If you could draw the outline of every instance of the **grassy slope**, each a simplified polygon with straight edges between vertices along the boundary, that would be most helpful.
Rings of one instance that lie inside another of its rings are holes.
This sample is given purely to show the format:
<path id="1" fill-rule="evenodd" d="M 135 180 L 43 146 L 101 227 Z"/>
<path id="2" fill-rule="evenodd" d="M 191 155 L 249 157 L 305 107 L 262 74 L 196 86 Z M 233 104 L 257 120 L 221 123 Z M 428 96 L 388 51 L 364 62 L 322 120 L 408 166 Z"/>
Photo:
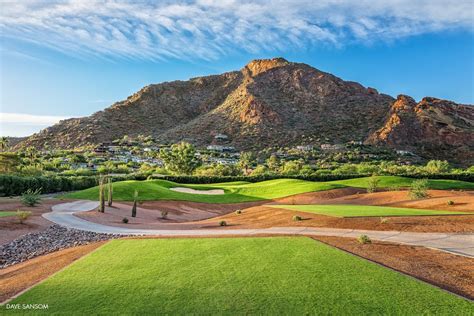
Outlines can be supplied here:
<path id="1" fill-rule="evenodd" d="M 428 210 L 406 208 L 388 207 L 374 206 L 356 205 L 269 205 L 272 207 L 312 213 L 336 217 L 368 217 L 391 216 L 416 216 L 439 215 L 451 215 L 470 214 L 474 215 L 473 213 L 448 211 Z"/>
<path id="2" fill-rule="evenodd" d="M 135 188 L 139 191 L 139 198 L 142 200 L 184 200 L 197 202 L 214 203 L 232 203 L 263 200 L 313 191 L 327 190 L 343 186 L 342 185 L 320 182 L 316 182 L 288 179 L 279 179 L 254 183 L 230 183 L 207 185 L 185 185 L 163 180 L 139 181 L 125 181 L 114 183 L 114 199 L 119 200 L 132 200 Z M 183 193 L 170 190 L 168 189 L 173 187 L 186 187 L 201 190 L 220 188 L 224 189 L 225 195 L 204 195 Z M 94 187 L 81 191 L 68 194 L 63 197 L 78 199 L 98 199 L 98 188 Z"/>
<path id="3" fill-rule="evenodd" d="M 428 179 L 428 185 L 430 189 L 448 190 L 455 189 L 467 189 L 471 190 L 474 189 L 474 183 L 456 180 L 432 179 Z M 415 179 L 396 176 L 378 176 L 379 181 L 378 186 L 382 188 L 401 187 L 409 187 Z M 371 177 L 365 177 L 363 178 L 357 178 L 345 180 L 333 181 L 330 183 L 337 184 L 347 186 L 363 188 L 367 188 L 368 182 Z"/>
<path id="4" fill-rule="evenodd" d="M 16 214 L 16 212 L 8 211 L 0 211 L 0 217 L 15 216 Z"/>
<path id="5" fill-rule="evenodd" d="M 114 240 L 89 256 L 72 264 L 69 268 L 55 275 L 14 300 L 12 304 L 40 302 L 49 304 L 48 315 L 99 314 L 214 314 L 293 315 L 318 314 L 399 314 L 414 315 L 429 314 L 464 315 L 472 313 L 472 303 L 431 286 L 310 239 L 278 237 L 274 238 L 169 239 Z"/>
<path id="6" fill-rule="evenodd" d="M 139 198 L 142 200 L 184 200 L 197 202 L 214 203 L 232 203 L 263 200 L 283 197 L 307 192 L 327 190 L 349 186 L 365 188 L 367 185 L 368 178 L 360 178 L 347 180 L 326 182 L 315 182 L 291 179 L 281 179 L 266 181 L 255 183 L 237 182 L 201 185 L 197 184 L 185 185 L 163 180 L 137 181 L 125 181 L 114 183 L 114 199 L 119 200 L 132 200 L 135 189 L 139 191 Z M 474 189 L 474 183 L 451 180 L 429 180 L 429 187 L 435 189 Z M 224 189 L 225 195 L 202 195 L 182 193 L 168 190 L 173 187 L 187 187 L 202 190 L 220 188 Z M 409 186 L 413 179 L 390 176 L 379 176 L 380 181 L 379 187 Z M 82 191 L 66 194 L 65 198 L 98 200 L 98 188 L 94 187 Z"/>

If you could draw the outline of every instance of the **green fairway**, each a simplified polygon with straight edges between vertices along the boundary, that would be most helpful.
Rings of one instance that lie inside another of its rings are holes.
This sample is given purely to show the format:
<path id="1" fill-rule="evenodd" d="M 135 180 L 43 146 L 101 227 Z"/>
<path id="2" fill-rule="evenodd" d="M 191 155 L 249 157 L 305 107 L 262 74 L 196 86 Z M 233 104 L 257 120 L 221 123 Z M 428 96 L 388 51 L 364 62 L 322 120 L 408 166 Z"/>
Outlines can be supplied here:
<path id="1" fill-rule="evenodd" d="M 336 217 L 370 217 L 393 216 L 421 216 L 452 215 L 460 215 L 464 214 L 468 215 L 470 214 L 474 215 L 474 213 L 459 212 L 451 211 L 430 210 L 406 208 L 360 205 L 267 205 L 272 207 L 304 212 Z"/>
<path id="2" fill-rule="evenodd" d="M 307 238 L 276 237 L 272 238 L 171 239 L 114 240 L 13 300 L 10 304 L 43 303 L 50 307 L 45 311 L 30 311 L 36 313 L 69 315 L 100 314 L 123 315 L 177 314 L 280 315 L 330 314 L 334 315 L 391 314 L 417 315 L 426 314 L 465 315 L 472 313 L 474 306 L 471 302 L 406 276 Z"/>
<path id="3" fill-rule="evenodd" d="M 264 200 L 313 191 L 329 190 L 334 188 L 343 187 L 342 185 L 325 182 L 315 182 L 291 179 L 280 179 L 253 183 L 239 182 L 201 185 L 199 184 L 180 184 L 163 180 L 135 181 L 124 181 L 113 183 L 114 195 L 114 199 L 119 200 L 133 200 L 133 194 L 135 189 L 139 191 L 139 196 L 140 200 L 183 200 L 196 202 L 215 203 L 233 203 Z M 206 190 L 220 188 L 224 190 L 225 194 L 219 195 L 205 195 L 184 193 L 169 190 L 174 187 L 183 187 L 192 188 L 198 190 Z M 98 199 L 98 188 L 94 187 L 74 193 L 66 194 L 64 198 L 83 199 L 90 199 L 94 200 Z"/>
<path id="4" fill-rule="evenodd" d="M 181 184 L 163 180 L 131 181 L 124 181 L 113 183 L 114 193 L 114 199 L 119 200 L 131 201 L 135 190 L 139 190 L 139 199 L 144 201 L 149 200 L 181 200 L 197 202 L 214 203 L 233 203 L 264 200 L 279 198 L 302 193 L 327 190 L 352 186 L 353 187 L 367 188 L 368 178 L 360 178 L 347 180 L 326 182 L 316 182 L 292 179 L 281 179 L 258 182 L 259 183 L 235 182 L 202 185 L 200 184 Z M 474 189 L 474 183 L 451 180 L 428 180 L 429 188 L 440 189 Z M 390 176 L 379 176 L 379 187 L 408 186 L 414 179 Z M 64 198 L 97 200 L 99 195 L 97 186 L 82 191 L 70 193 L 63 196 Z M 220 188 L 224 190 L 225 194 L 221 195 L 205 195 L 184 193 L 169 190 L 174 187 L 185 187 L 200 190 L 206 190 Z"/>
<path id="5" fill-rule="evenodd" d="M 0 211 L 0 217 L 15 216 L 16 214 L 16 212 L 8 211 Z"/>
<path id="6" fill-rule="evenodd" d="M 459 189 L 474 190 L 474 183 L 470 182 L 456 180 L 434 179 L 428 179 L 428 186 L 430 189 L 449 190 L 455 190 Z M 375 177 L 379 180 L 378 186 L 381 188 L 402 187 L 409 187 L 413 181 L 417 180 L 416 179 L 397 176 L 379 176 Z M 357 178 L 344 180 L 333 181 L 329 183 L 338 184 L 346 186 L 362 188 L 367 188 L 369 181 L 370 177 L 365 177 L 361 178 Z"/>

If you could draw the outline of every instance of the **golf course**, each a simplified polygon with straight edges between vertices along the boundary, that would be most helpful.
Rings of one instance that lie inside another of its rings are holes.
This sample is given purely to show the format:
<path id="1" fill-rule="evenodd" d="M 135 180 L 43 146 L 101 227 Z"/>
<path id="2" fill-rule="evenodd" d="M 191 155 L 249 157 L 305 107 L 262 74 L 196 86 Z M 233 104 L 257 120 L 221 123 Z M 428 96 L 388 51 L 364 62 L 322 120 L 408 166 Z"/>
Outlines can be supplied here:
<path id="1" fill-rule="evenodd" d="M 370 177 L 324 182 L 317 182 L 292 179 L 281 179 L 265 181 L 255 183 L 243 182 L 234 182 L 211 184 L 179 184 L 174 182 L 163 180 L 131 181 L 121 181 L 113 184 L 114 198 L 120 201 L 133 201 L 133 193 L 137 190 L 141 201 L 162 200 L 168 200 L 210 203 L 235 203 L 266 200 L 274 199 L 304 193 L 350 187 L 367 189 Z M 455 180 L 430 180 L 428 182 L 428 189 L 450 190 L 459 189 L 474 190 L 474 183 Z M 382 188 L 398 188 L 409 187 L 415 179 L 395 176 L 377 176 L 378 186 Z M 98 186 L 88 189 L 64 195 L 63 198 L 70 199 L 79 199 L 98 200 L 99 196 Z M 173 191 L 177 187 L 181 187 L 205 191 L 205 190 L 222 189 L 224 194 L 209 195 L 201 194 L 191 194 Z"/>

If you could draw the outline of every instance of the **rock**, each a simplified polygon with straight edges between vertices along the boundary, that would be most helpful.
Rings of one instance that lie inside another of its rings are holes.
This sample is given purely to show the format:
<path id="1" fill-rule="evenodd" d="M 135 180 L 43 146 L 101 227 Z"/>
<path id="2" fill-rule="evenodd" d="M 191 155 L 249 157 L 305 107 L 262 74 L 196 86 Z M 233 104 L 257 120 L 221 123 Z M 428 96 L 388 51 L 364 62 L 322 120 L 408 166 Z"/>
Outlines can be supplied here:
<path id="1" fill-rule="evenodd" d="M 27 234 L 16 239 L 7 244 L 0 246 L 0 269 L 16 264 L 35 257 L 63 249 L 95 242 L 124 237 L 124 235 L 97 233 L 73 229 L 63 227 L 59 225 L 53 225 L 40 232 Z"/>

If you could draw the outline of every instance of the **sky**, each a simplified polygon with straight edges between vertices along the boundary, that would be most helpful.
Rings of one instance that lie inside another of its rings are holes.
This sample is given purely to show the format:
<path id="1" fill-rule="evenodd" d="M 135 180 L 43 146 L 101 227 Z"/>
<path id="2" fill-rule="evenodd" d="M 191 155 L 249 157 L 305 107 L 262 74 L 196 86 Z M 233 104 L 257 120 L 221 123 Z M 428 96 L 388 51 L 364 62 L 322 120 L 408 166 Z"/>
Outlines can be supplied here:
<path id="1" fill-rule="evenodd" d="M 474 104 L 474 2 L 470 0 L 352 0 L 234 1 L 230 0 L 170 1 L 97 1 L 92 0 L 7 2 L 0 0 L 0 136 L 28 136 L 64 118 L 87 116 L 123 99 L 149 84 L 220 73 L 240 69 L 252 59 L 282 57 L 290 61 L 306 63 L 316 68 L 333 74 L 345 80 L 356 81 L 390 95 L 407 94 L 419 100 L 427 95 L 466 104 Z"/>

